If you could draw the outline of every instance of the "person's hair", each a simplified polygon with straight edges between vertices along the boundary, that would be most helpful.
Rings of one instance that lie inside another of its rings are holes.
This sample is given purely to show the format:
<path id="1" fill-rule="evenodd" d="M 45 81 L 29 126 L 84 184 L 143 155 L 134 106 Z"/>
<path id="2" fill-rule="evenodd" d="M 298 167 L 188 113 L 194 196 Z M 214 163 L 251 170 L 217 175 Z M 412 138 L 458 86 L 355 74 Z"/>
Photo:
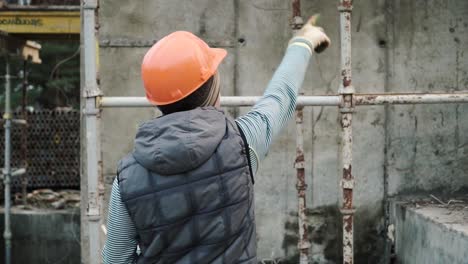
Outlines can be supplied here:
<path id="1" fill-rule="evenodd" d="M 214 75 L 204 83 L 204 84 L 191 94 L 179 101 L 166 105 L 161 105 L 157 106 L 161 112 L 165 115 L 170 114 L 176 112 L 186 111 L 194 109 L 200 106 L 204 103 L 206 99 L 209 95 L 213 80 Z"/>

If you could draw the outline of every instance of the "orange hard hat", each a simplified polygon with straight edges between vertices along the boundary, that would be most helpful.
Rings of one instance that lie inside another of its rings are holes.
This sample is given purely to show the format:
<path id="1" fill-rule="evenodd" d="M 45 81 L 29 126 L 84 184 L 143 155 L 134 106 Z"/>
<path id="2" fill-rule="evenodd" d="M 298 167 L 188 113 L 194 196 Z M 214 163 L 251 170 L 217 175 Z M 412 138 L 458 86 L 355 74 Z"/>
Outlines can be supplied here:
<path id="1" fill-rule="evenodd" d="M 159 105 L 167 105 L 178 101 L 188 96 L 195 91 L 211 77 L 215 74 L 219 65 L 227 54 L 225 49 L 211 48 L 202 40 L 190 32 L 181 31 L 177 31 L 165 37 L 152 46 L 144 57 L 141 68 L 142 78 L 146 93 L 147 98 L 152 104 Z"/>

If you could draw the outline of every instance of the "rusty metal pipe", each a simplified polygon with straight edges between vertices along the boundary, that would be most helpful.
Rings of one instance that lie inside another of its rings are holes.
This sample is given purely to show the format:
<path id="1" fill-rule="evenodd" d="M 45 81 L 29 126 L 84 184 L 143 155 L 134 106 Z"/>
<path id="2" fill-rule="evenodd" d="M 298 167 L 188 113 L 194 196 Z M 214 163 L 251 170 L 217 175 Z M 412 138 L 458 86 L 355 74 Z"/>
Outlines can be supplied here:
<path id="1" fill-rule="evenodd" d="M 299 0 L 293 0 L 291 1 L 292 5 L 292 17 L 301 17 L 301 1 Z"/>
<path id="2" fill-rule="evenodd" d="M 430 93 L 432 94 L 425 93 L 403 94 L 356 94 L 353 96 L 354 104 L 360 106 L 373 105 L 396 104 L 429 104 L 452 103 L 468 103 L 468 92 L 462 93 Z"/>
<path id="3" fill-rule="evenodd" d="M 311 245 L 308 236 L 308 228 L 306 210 L 306 196 L 307 186 L 305 176 L 305 161 L 303 144 L 304 146 L 303 131 L 303 106 L 298 106 L 296 112 L 296 154 L 295 165 L 297 176 L 297 180 L 296 185 L 298 201 L 298 238 L 299 264 L 309 264 L 309 249 Z M 300 0 L 291 0 L 292 8 L 292 15 L 291 28 L 294 34 L 303 27 L 303 20 L 301 14 L 301 4 Z"/>
<path id="4" fill-rule="evenodd" d="M 341 0 L 338 9 L 340 12 L 340 27 L 341 49 L 341 82 L 338 93 L 342 95 L 342 103 L 340 106 L 341 117 L 342 139 L 342 178 L 341 182 L 342 194 L 342 206 L 341 210 L 343 223 L 343 263 L 348 264 L 352 264 L 354 260 L 353 217 L 354 216 L 353 199 L 354 178 L 352 174 L 352 147 L 353 143 L 352 128 L 352 120 L 354 108 L 353 96 L 355 91 L 352 85 L 351 62 L 351 20 L 352 0 Z"/>
<path id="5" fill-rule="evenodd" d="M 291 27 L 294 34 L 297 30 L 301 29 L 304 23 L 301 14 L 301 4 L 300 0 L 292 0 L 291 2 L 292 8 Z"/>
<path id="6" fill-rule="evenodd" d="M 303 108 L 299 107 L 296 111 L 296 152 L 295 167 L 297 175 L 297 180 L 296 185 L 298 200 L 298 235 L 299 239 L 298 242 L 299 258 L 300 256 L 299 263 L 302 264 L 307 264 L 309 257 L 309 249 L 311 245 L 309 241 L 308 234 L 308 225 L 306 211 L 307 208 L 306 203 L 306 195 L 307 187 L 305 175 L 305 161 L 303 143 Z"/>

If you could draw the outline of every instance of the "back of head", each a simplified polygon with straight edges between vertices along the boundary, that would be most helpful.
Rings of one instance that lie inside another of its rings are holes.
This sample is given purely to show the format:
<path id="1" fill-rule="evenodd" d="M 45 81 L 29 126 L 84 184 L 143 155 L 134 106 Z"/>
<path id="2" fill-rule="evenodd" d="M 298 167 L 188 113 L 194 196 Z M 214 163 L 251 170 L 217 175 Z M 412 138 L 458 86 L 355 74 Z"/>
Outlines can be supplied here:
<path id="1" fill-rule="evenodd" d="M 203 105 L 213 92 L 214 84 L 219 85 L 217 81 L 217 68 L 228 52 L 223 49 L 211 48 L 202 40 L 189 32 L 181 31 L 177 31 L 165 37 L 156 43 L 146 54 L 143 60 L 141 68 L 143 83 L 145 88 L 147 99 L 154 105 L 158 106 L 164 114 L 180 111 L 189 110 Z"/>
<path id="2" fill-rule="evenodd" d="M 182 99 L 171 104 L 163 105 L 158 105 L 159 110 L 165 115 L 176 112 L 192 110 L 198 107 L 203 106 L 203 104 L 207 99 L 210 93 L 210 89 L 212 89 L 213 77 L 207 80 L 203 85 L 188 96 Z"/>

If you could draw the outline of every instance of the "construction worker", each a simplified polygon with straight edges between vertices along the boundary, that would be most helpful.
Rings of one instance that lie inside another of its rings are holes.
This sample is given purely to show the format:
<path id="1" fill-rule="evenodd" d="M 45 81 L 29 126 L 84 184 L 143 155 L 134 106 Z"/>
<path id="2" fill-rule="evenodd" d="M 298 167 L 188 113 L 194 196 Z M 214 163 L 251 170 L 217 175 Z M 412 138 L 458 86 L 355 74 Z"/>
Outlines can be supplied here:
<path id="1" fill-rule="evenodd" d="M 102 253 L 103 263 L 231 263 L 256 264 L 256 238 L 253 185 L 259 162 L 263 160 L 273 139 L 285 125 L 295 111 L 298 92 L 302 84 L 311 55 L 318 45 L 328 45 L 330 41 L 322 29 L 314 26 L 311 19 L 290 41 L 284 57 L 262 97 L 248 113 L 233 121 L 220 108 L 220 89 L 223 82 L 218 73 L 218 67 L 227 54 L 226 50 L 212 48 L 190 32 L 175 32 L 162 39 L 147 52 L 142 63 L 142 77 L 148 100 L 162 111 L 163 116 L 148 121 L 139 127 L 134 144 L 134 150 L 120 161 L 112 190 L 109 207 L 107 240 Z"/>

